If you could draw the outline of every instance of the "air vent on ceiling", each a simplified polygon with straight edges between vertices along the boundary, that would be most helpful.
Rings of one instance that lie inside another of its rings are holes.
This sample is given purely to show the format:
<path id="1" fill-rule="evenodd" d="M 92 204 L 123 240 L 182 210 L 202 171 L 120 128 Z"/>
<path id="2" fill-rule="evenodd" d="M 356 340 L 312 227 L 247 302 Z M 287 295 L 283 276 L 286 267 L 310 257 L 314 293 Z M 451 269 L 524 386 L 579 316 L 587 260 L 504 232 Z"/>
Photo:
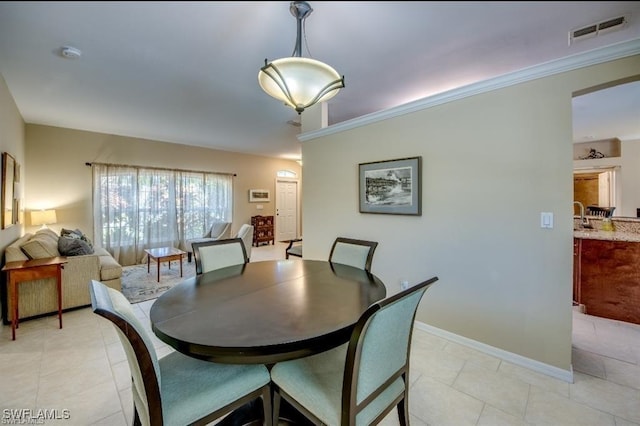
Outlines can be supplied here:
<path id="1" fill-rule="evenodd" d="M 613 18 L 572 30 L 569 33 L 569 45 L 576 41 L 603 35 L 611 32 L 623 29 L 628 23 L 628 16 L 621 16 L 619 17 Z"/>

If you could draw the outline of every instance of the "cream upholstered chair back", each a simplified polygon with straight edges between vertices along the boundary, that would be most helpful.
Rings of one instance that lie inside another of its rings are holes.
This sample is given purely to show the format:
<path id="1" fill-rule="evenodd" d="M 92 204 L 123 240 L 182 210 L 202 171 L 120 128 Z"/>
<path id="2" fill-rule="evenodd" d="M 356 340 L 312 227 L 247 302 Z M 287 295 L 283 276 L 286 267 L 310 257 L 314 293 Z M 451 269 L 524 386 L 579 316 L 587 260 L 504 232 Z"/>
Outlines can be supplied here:
<path id="1" fill-rule="evenodd" d="M 334 241 L 329 258 L 330 262 L 343 264 L 363 269 L 370 272 L 374 253 L 378 244 L 377 242 L 339 237 Z"/>
<path id="2" fill-rule="evenodd" d="M 134 409 L 142 424 L 150 424 L 150 419 L 155 418 L 162 415 L 161 410 L 153 406 L 153 401 L 160 401 L 161 385 L 160 381 L 161 373 L 157 355 L 150 337 L 139 320 L 134 313 L 130 302 L 118 291 L 107 287 L 98 281 L 92 280 L 89 288 L 94 312 L 110 320 L 116 328 L 117 334 L 125 352 L 132 378 L 132 390 L 134 405 Z"/>
<path id="3" fill-rule="evenodd" d="M 245 247 L 242 239 L 237 238 L 226 239 L 195 242 L 192 244 L 196 268 L 196 274 L 199 275 L 214 270 L 223 268 L 229 266 L 245 264 L 249 262 Z"/>
<path id="4" fill-rule="evenodd" d="M 247 255 L 248 259 L 252 258 L 251 257 L 251 252 L 253 244 L 254 226 L 247 224 L 242 224 L 235 237 L 233 238 L 239 238 L 243 241 Z"/>
<path id="5" fill-rule="evenodd" d="M 129 301 L 118 291 L 108 287 L 93 279 L 89 284 L 93 312 L 112 322 L 126 354 L 132 377 L 132 389 L 134 408 L 133 424 L 150 425 L 169 425 L 208 424 L 250 401 L 262 397 L 266 422 L 269 426 L 272 420 L 269 370 L 263 365 L 240 365 L 220 364 L 193 358 L 176 351 L 158 359 L 150 336 L 135 314 Z"/>
<path id="6" fill-rule="evenodd" d="M 316 424 L 339 425 L 363 425 L 378 424 L 392 409 L 397 408 L 400 425 L 409 424 L 408 402 L 409 386 L 410 346 L 417 307 L 425 292 L 438 278 L 434 277 L 401 292 L 371 305 L 362 315 L 352 331 L 349 343 L 328 351 L 307 357 L 275 364 L 271 371 L 272 385 L 274 392 L 274 421 L 277 417 L 281 398 L 303 408 L 302 412 Z"/>

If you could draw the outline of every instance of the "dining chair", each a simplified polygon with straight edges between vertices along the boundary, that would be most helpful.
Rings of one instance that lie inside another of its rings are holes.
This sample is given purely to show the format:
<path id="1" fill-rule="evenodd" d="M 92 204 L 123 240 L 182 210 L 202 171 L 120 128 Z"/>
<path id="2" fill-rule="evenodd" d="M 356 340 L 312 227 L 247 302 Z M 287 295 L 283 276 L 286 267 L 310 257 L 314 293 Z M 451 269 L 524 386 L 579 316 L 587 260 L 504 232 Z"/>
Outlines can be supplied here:
<path id="1" fill-rule="evenodd" d="M 234 265 L 248 264 L 249 260 L 242 238 L 232 238 L 228 239 L 207 241 L 198 242 L 192 244 L 196 268 L 196 275 Z"/>
<path id="2" fill-rule="evenodd" d="M 273 396 L 273 412 L 274 422 L 279 416 L 281 399 L 287 401 L 306 417 L 316 424 L 337 425 L 368 425 L 378 423 L 396 406 L 401 426 L 409 423 L 408 398 L 410 347 L 416 311 L 423 294 L 439 277 L 434 277 L 371 305 L 361 316 L 351 334 L 349 342 L 331 350 L 307 357 L 276 363 L 271 370 Z"/>
<path id="3" fill-rule="evenodd" d="M 220 364 L 189 357 L 179 352 L 173 352 L 161 358 L 157 357 L 150 335 L 135 314 L 129 301 L 117 290 L 110 288 L 98 281 L 92 280 L 89 285 L 93 312 L 111 322 L 115 328 L 126 355 L 131 374 L 134 409 L 133 425 L 171 425 L 206 424 L 258 398 L 262 398 L 265 422 L 270 426 L 272 418 L 269 370 L 264 365 Z"/>
<path id="4" fill-rule="evenodd" d="M 606 218 L 611 218 L 615 209 L 615 207 L 603 207 L 591 205 L 586 206 L 586 214 L 590 216 L 596 216 Z"/>
<path id="5" fill-rule="evenodd" d="M 302 252 L 302 238 L 298 238 L 290 240 L 289 239 L 289 243 L 285 250 L 285 258 L 289 260 L 289 256 L 293 256 L 302 258 L 303 257 Z"/>
<path id="6" fill-rule="evenodd" d="M 329 258 L 329 262 L 344 264 L 366 270 L 368 272 L 370 272 L 374 253 L 378 244 L 377 242 L 355 239 L 341 237 L 337 237 L 332 246 Z"/>

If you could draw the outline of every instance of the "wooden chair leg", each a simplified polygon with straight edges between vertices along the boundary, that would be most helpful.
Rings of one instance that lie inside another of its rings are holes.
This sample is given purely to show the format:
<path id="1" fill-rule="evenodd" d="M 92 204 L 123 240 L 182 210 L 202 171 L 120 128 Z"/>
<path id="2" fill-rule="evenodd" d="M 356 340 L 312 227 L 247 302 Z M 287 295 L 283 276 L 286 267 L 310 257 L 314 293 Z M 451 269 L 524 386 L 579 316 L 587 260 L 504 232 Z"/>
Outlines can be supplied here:
<path id="1" fill-rule="evenodd" d="M 272 390 L 270 385 L 268 385 L 263 388 L 262 398 L 263 400 L 263 410 L 264 424 L 267 426 L 271 426 L 275 424 L 277 426 L 277 422 L 275 423 L 273 422 L 272 403 Z"/>
<path id="2" fill-rule="evenodd" d="M 408 393 L 406 390 L 405 393 L 404 398 L 397 404 L 397 408 L 399 420 L 399 424 L 402 426 L 406 426 L 410 423 L 408 422 L 409 416 L 408 397 Z"/>
<path id="3" fill-rule="evenodd" d="M 274 389 L 272 389 L 273 398 L 272 413 L 272 424 L 274 425 L 278 425 L 279 421 L 279 413 L 280 409 L 281 397 L 278 391 Z"/>

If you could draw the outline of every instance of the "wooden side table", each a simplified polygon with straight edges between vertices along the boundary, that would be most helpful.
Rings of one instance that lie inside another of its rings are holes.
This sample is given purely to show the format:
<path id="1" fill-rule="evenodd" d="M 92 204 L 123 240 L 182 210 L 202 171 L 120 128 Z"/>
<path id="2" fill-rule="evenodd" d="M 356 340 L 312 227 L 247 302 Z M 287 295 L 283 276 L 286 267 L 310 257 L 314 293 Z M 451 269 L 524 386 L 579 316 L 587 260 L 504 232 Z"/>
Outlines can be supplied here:
<path id="1" fill-rule="evenodd" d="M 67 261 L 66 257 L 54 257 L 50 258 L 38 259 L 23 261 L 8 262 L 2 269 L 7 275 L 7 281 L 12 311 L 12 318 L 11 322 L 12 330 L 12 340 L 15 340 L 15 329 L 19 327 L 19 294 L 17 285 L 22 282 L 48 278 L 56 278 L 57 284 L 58 308 L 59 328 L 62 329 L 62 268 Z"/>
<path id="2" fill-rule="evenodd" d="M 147 249 L 143 250 L 148 254 L 147 258 L 148 274 L 150 271 L 150 263 L 151 259 L 155 260 L 157 264 L 157 281 L 160 282 L 160 265 L 162 261 L 167 261 L 170 269 L 172 260 L 178 260 L 180 264 L 180 276 L 183 277 L 183 269 L 182 260 L 186 252 L 172 247 L 163 247 L 161 248 L 157 248 Z"/>

